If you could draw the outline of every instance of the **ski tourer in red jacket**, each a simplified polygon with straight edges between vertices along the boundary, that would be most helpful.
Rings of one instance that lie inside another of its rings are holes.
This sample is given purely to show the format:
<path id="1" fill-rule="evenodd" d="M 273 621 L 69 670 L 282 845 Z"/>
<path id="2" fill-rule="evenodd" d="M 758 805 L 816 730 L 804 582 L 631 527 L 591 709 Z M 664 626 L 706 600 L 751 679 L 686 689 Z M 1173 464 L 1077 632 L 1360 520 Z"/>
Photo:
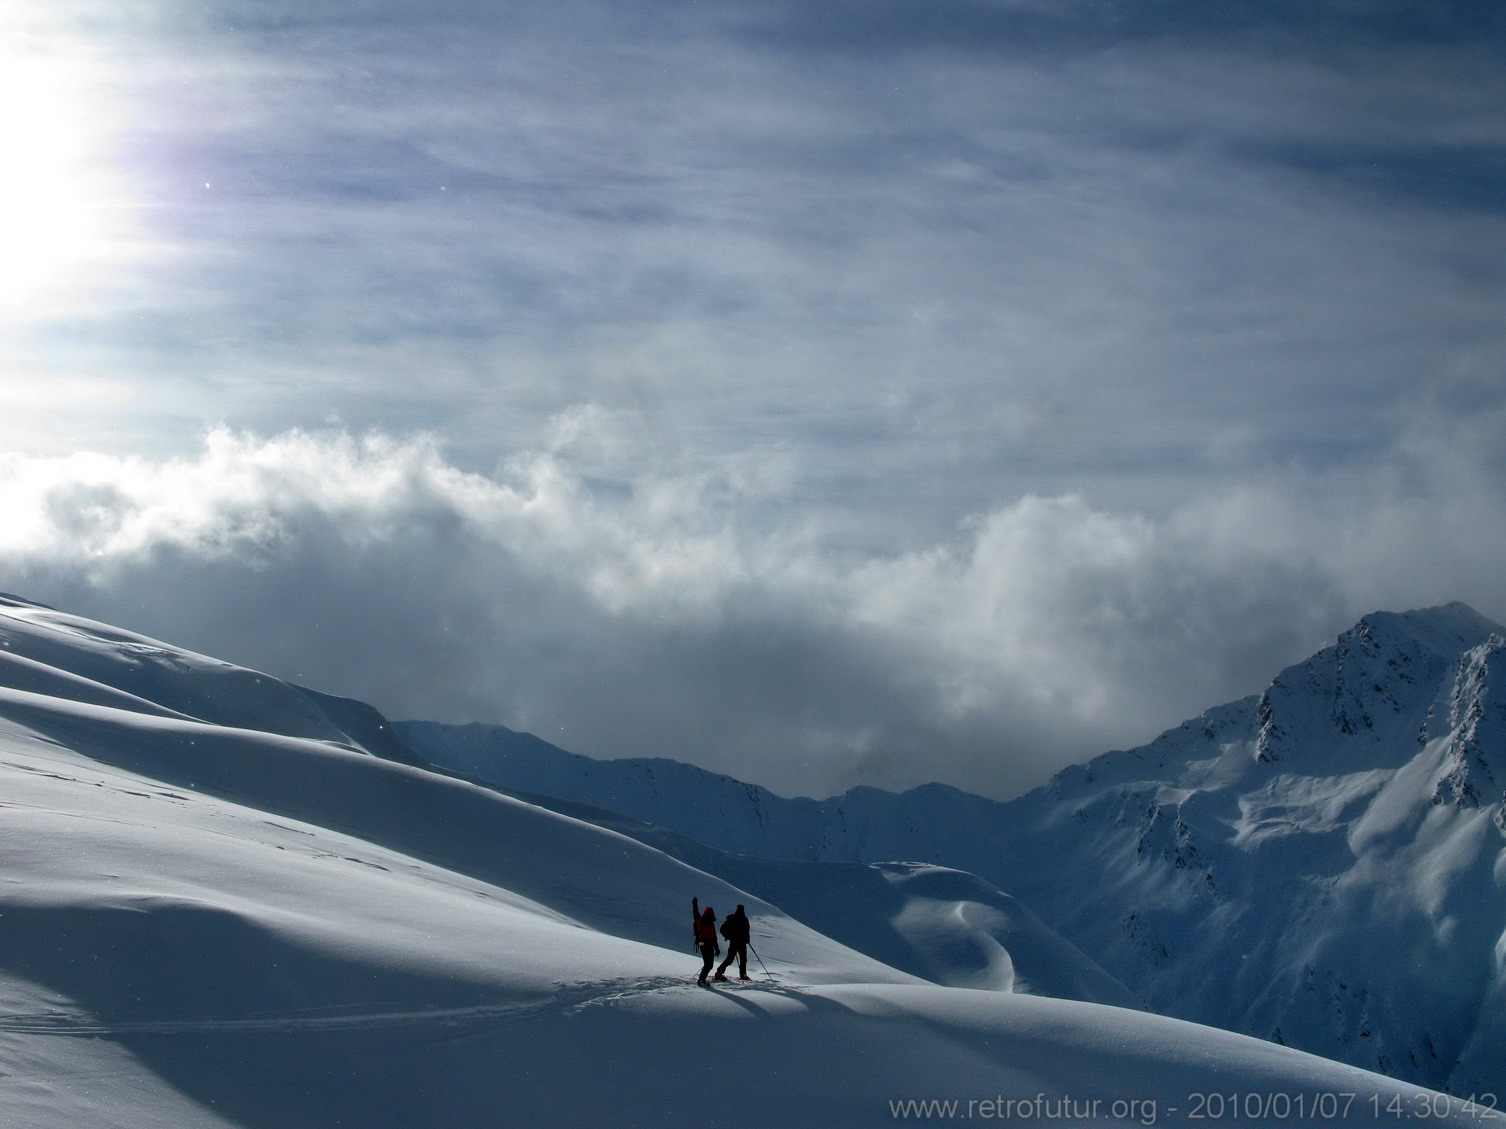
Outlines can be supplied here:
<path id="1" fill-rule="evenodd" d="M 712 907 L 708 905 L 703 911 L 699 906 L 698 899 L 693 897 L 692 902 L 694 938 L 697 950 L 703 958 L 703 965 L 697 982 L 704 986 L 716 956 L 721 952 L 717 935 L 716 916 Z"/>

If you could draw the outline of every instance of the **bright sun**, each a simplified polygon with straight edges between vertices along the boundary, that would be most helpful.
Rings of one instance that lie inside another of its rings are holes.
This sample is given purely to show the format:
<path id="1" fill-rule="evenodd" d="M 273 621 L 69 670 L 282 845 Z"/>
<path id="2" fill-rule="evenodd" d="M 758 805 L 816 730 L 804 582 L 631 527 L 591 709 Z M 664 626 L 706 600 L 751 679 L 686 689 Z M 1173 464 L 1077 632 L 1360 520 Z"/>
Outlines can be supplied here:
<path id="1" fill-rule="evenodd" d="M 88 112 L 88 78 L 80 64 L 51 53 L 0 50 L 0 232 L 0 305 L 26 306 L 53 295 L 75 279 L 78 269 L 101 254 L 106 244 L 104 197 Z"/>

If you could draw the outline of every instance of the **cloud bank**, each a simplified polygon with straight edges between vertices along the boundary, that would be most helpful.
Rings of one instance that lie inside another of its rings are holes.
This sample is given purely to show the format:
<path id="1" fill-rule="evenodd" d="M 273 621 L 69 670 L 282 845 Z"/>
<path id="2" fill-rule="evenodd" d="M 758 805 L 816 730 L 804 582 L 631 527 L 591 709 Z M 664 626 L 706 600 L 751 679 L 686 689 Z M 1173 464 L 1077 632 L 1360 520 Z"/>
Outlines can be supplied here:
<path id="1" fill-rule="evenodd" d="M 1157 518 L 1096 506 L 1081 496 L 1029 496 L 976 515 L 949 540 L 909 552 L 860 555 L 824 540 L 819 520 L 759 521 L 782 477 L 732 465 L 712 474 L 651 467 L 626 486 L 596 484 L 575 465 L 593 450 L 634 442 L 610 415 L 584 409 L 560 421 L 553 447 L 520 454 L 486 475 L 458 469 L 431 437 L 332 432 L 212 433 L 195 457 L 160 461 L 97 455 L 0 458 L 0 575 L 7 589 L 323 689 L 366 699 L 394 717 L 496 721 L 594 756 L 666 755 L 737 775 L 789 794 L 823 794 L 862 782 L 901 788 L 934 779 L 1004 797 L 1035 784 L 1066 762 L 1145 739 L 1212 704 L 1259 690 L 1280 665 L 1300 659 L 1364 612 L 1464 599 L 1497 619 L 1506 611 L 1500 417 L 1481 416 L 1470 425 L 1416 423 L 1384 461 L 1324 477 L 1275 476 L 1263 485 L 1206 493 Z"/>

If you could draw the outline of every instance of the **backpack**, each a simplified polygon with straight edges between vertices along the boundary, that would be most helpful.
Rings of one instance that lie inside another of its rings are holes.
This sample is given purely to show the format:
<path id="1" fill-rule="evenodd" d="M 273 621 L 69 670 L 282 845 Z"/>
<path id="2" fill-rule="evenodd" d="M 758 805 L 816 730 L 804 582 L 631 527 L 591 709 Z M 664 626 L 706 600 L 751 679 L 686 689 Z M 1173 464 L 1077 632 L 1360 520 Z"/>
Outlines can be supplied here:
<path id="1" fill-rule="evenodd" d="M 716 942 L 717 931 L 714 914 L 708 906 L 702 915 L 694 919 L 694 935 L 697 942 Z M 706 915 L 710 915 L 709 920 Z"/>
<path id="2" fill-rule="evenodd" d="M 723 921 L 720 930 L 722 937 L 732 942 L 746 942 L 749 938 L 747 918 L 734 912 Z"/>

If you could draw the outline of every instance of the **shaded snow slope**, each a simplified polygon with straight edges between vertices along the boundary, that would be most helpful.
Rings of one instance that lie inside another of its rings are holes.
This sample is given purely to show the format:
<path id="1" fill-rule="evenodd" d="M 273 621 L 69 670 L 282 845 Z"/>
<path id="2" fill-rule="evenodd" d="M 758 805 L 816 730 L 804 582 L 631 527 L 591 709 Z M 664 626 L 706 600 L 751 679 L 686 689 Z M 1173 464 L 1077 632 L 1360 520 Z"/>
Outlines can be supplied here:
<path id="1" fill-rule="evenodd" d="M 1443 1124 L 1481 1125 L 1479 1113 L 1407 1085 L 1281 1047 L 1127 1009 L 927 984 L 820 935 L 746 892 L 632 838 L 445 775 L 394 762 L 337 739 L 289 735 L 280 691 L 270 729 L 258 729 L 250 702 L 220 702 L 235 725 L 190 717 L 181 682 L 160 702 L 141 681 L 124 688 L 99 676 L 110 634 L 83 629 L 75 665 L 66 645 L 24 657 L 150 705 L 14 687 L 0 690 L 0 1082 L 0 1123 L 34 1129 L 167 1125 L 180 1129 L 394 1129 L 529 1125 L 869 1126 L 892 1123 L 902 1100 L 1053 1103 L 1069 1124 L 1191 1124 L 1199 1093 L 1254 1095 L 1264 1110 L 1241 1124 L 1332 1124 L 1334 1110 L 1427 1109 Z M 725 907 L 743 901 L 757 919 L 756 942 L 777 979 L 719 991 L 691 986 L 684 905 L 691 893 Z M 0 608 L 0 628 L 36 635 L 45 617 L 15 605 Z M 223 699 L 228 684 L 261 694 L 257 680 L 206 669 L 206 696 Z M 141 642 L 118 637 L 126 667 Z M 169 664 L 194 660 L 155 643 Z M 82 625 L 59 623 L 59 641 Z"/>
<path id="2" fill-rule="evenodd" d="M 509 794 L 632 837 L 756 895 L 827 936 L 893 967 L 942 985 L 1024 993 L 1143 1009 L 1144 1003 L 1079 950 L 1042 923 L 1025 905 L 973 875 L 929 864 L 898 862 L 868 864 L 764 859 L 715 849 L 653 824 L 603 808 L 507 788 Z"/>
<path id="3" fill-rule="evenodd" d="M 1460 604 L 1402 614 L 1376 613 L 1307 661 L 1281 672 L 1263 694 L 1211 710 L 1139 749 L 1111 753 L 1067 770 L 1030 795 L 1002 804 L 935 785 L 896 795 L 865 788 L 826 800 L 791 799 L 668 761 L 591 762 L 505 730 L 399 722 L 398 729 L 425 757 L 495 780 L 620 810 L 724 849 L 787 859 L 864 862 L 911 858 L 968 871 L 1021 899 L 1050 926 L 1159 1011 L 1238 1030 L 1456 1092 L 1506 1091 L 1506 963 L 1506 713 L 1501 628 Z"/>

